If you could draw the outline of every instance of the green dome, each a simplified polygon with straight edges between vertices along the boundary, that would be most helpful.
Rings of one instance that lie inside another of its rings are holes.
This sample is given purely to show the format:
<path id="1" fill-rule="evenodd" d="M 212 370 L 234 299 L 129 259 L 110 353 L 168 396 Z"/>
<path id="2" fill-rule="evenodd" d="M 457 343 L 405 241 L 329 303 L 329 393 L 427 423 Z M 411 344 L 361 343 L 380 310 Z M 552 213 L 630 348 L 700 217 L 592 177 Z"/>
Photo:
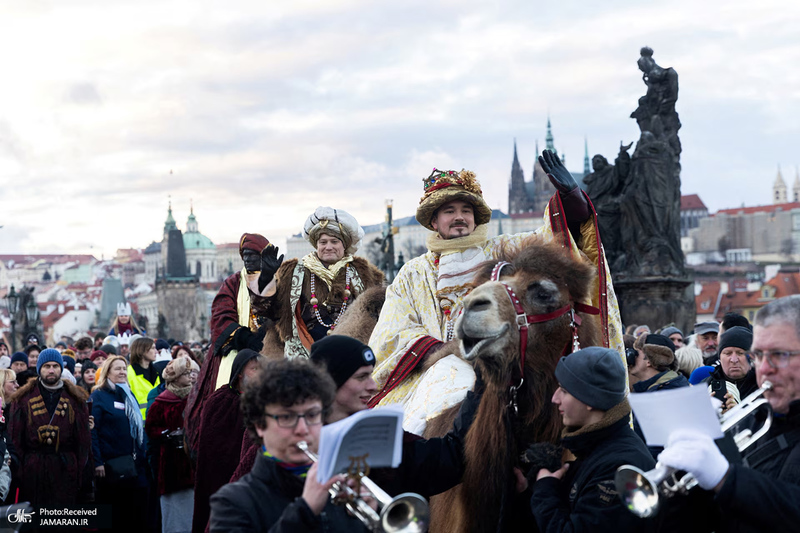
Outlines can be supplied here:
<path id="1" fill-rule="evenodd" d="M 198 232 L 187 232 L 183 234 L 184 249 L 188 250 L 195 249 L 215 249 L 216 247 L 210 239 L 204 235 Z"/>

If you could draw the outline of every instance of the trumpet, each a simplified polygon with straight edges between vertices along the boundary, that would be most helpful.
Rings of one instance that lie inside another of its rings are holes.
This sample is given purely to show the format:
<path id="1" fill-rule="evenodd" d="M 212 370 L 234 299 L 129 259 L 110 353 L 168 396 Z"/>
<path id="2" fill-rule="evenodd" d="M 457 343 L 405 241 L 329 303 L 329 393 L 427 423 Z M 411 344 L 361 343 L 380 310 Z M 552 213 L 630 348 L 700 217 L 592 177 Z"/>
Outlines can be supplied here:
<path id="1" fill-rule="evenodd" d="M 427 501 L 420 495 L 413 493 L 404 493 L 393 498 L 362 472 L 356 475 L 361 486 L 367 489 L 379 504 L 380 513 L 376 512 L 359 494 L 345 483 L 337 482 L 329 490 L 333 503 L 342 504 L 372 532 L 399 533 L 423 533 L 427 531 L 429 520 L 429 507 Z M 308 456 L 313 462 L 318 462 L 318 456 L 309 449 L 307 442 L 301 441 L 295 445 Z"/>
<path id="2" fill-rule="evenodd" d="M 646 472 L 632 465 L 624 465 L 618 468 L 615 477 L 615 485 L 620 498 L 629 510 L 638 516 L 644 518 L 652 516 L 658 512 L 660 506 L 659 495 L 670 497 L 676 494 L 685 494 L 698 484 L 697 479 L 690 472 L 678 479 L 676 469 L 657 463 L 654 469 Z M 737 425 L 764 405 L 768 408 L 767 417 L 760 428 L 754 433 L 749 428 L 732 435 L 739 452 L 743 452 L 769 431 L 772 423 L 772 412 L 767 399 L 762 396 L 773 387 L 769 381 L 765 381 L 761 388 L 751 394 L 734 407 L 720 417 L 722 432 L 726 434 L 734 429 Z"/>

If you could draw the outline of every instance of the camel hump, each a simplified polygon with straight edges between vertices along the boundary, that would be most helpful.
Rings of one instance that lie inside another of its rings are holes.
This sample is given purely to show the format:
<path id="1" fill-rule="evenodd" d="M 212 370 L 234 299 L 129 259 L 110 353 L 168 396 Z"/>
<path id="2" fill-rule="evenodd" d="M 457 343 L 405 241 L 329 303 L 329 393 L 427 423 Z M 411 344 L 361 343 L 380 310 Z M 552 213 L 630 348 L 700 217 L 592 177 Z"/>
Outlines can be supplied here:
<path id="1" fill-rule="evenodd" d="M 381 310 L 385 301 L 386 286 L 380 285 L 367 289 L 352 302 L 342 316 L 339 323 L 332 334 L 349 336 L 357 339 L 363 343 L 367 344 L 380 315 Z"/>

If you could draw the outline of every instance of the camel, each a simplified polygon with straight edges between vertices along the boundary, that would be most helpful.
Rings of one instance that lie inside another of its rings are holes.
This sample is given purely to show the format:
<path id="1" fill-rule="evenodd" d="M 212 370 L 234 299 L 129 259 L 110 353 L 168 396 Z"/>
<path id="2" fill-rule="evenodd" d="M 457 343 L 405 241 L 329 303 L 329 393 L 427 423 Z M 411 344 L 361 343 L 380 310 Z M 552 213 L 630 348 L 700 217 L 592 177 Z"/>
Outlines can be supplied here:
<path id="1" fill-rule="evenodd" d="M 461 485 L 431 500 L 431 532 L 467 532 L 510 531 L 513 518 L 508 510 L 515 495 L 516 478 L 513 469 L 521 455 L 530 444 L 540 442 L 557 443 L 562 425 L 557 409 L 550 401 L 557 385 L 554 373 L 559 358 L 572 350 L 573 340 L 572 318 L 570 312 L 548 321 L 529 324 L 524 369 L 520 369 L 520 332 L 517 326 L 517 314 L 504 284 L 489 280 L 496 263 L 484 263 L 476 275 L 475 288 L 464 300 L 464 310 L 455 328 L 463 358 L 473 363 L 485 382 L 485 390 L 464 444 L 465 470 Z M 525 241 L 520 248 L 503 250 L 497 260 L 510 262 L 500 272 L 500 280 L 512 289 L 527 315 L 542 315 L 589 300 L 596 274 L 588 263 L 570 256 L 568 251 L 553 243 L 544 243 L 534 237 Z M 585 347 L 600 344 L 602 338 L 598 319 L 584 312 L 576 312 L 580 344 Z M 451 427 L 458 410 L 458 405 L 428 423 L 425 438 L 443 436 Z M 521 371 L 524 379 L 515 395 L 509 386 L 518 384 Z"/>

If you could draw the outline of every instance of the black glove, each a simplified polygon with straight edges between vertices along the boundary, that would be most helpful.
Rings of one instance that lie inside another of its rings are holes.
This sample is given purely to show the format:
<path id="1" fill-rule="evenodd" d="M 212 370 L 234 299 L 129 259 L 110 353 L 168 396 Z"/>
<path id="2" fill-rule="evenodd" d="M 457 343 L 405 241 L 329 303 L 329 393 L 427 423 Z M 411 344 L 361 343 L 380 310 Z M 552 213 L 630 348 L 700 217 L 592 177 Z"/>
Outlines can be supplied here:
<path id="1" fill-rule="evenodd" d="M 588 203 L 584 197 L 583 192 L 579 189 L 576 181 L 558 157 L 551 150 L 544 150 L 538 159 L 540 164 L 554 186 L 559 192 L 568 226 L 575 240 L 579 242 L 580 232 L 580 225 L 588 219 L 591 214 Z"/>
<path id="2" fill-rule="evenodd" d="M 284 258 L 283 254 L 277 258 L 278 248 L 270 243 L 261 253 L 261 271 L 258 282 L 259 292 L 263 292 L 264 288 L 271 282 L 275 274 L 282 263 Z"/>
<path id="3" fill-rule="evenodd" d="M 544 150 L 538 160 L 543 169 L 547 174 L 551 182 L 558 191 L 565 194 L 570 192 L 575 189 L 578 185 L 573 177 L 556 154 L 549 150 Z"/>
<path id="4" fill-rule="evenodd" d="M 254 333 L 247 327 L 242 326 L 234 333 L 232 343 L 232 349 L 236 349 L 238 351 L 248 348 L 258 352 L 263 348 L 263 339 L 265 334 L 265 330 Z"/>

